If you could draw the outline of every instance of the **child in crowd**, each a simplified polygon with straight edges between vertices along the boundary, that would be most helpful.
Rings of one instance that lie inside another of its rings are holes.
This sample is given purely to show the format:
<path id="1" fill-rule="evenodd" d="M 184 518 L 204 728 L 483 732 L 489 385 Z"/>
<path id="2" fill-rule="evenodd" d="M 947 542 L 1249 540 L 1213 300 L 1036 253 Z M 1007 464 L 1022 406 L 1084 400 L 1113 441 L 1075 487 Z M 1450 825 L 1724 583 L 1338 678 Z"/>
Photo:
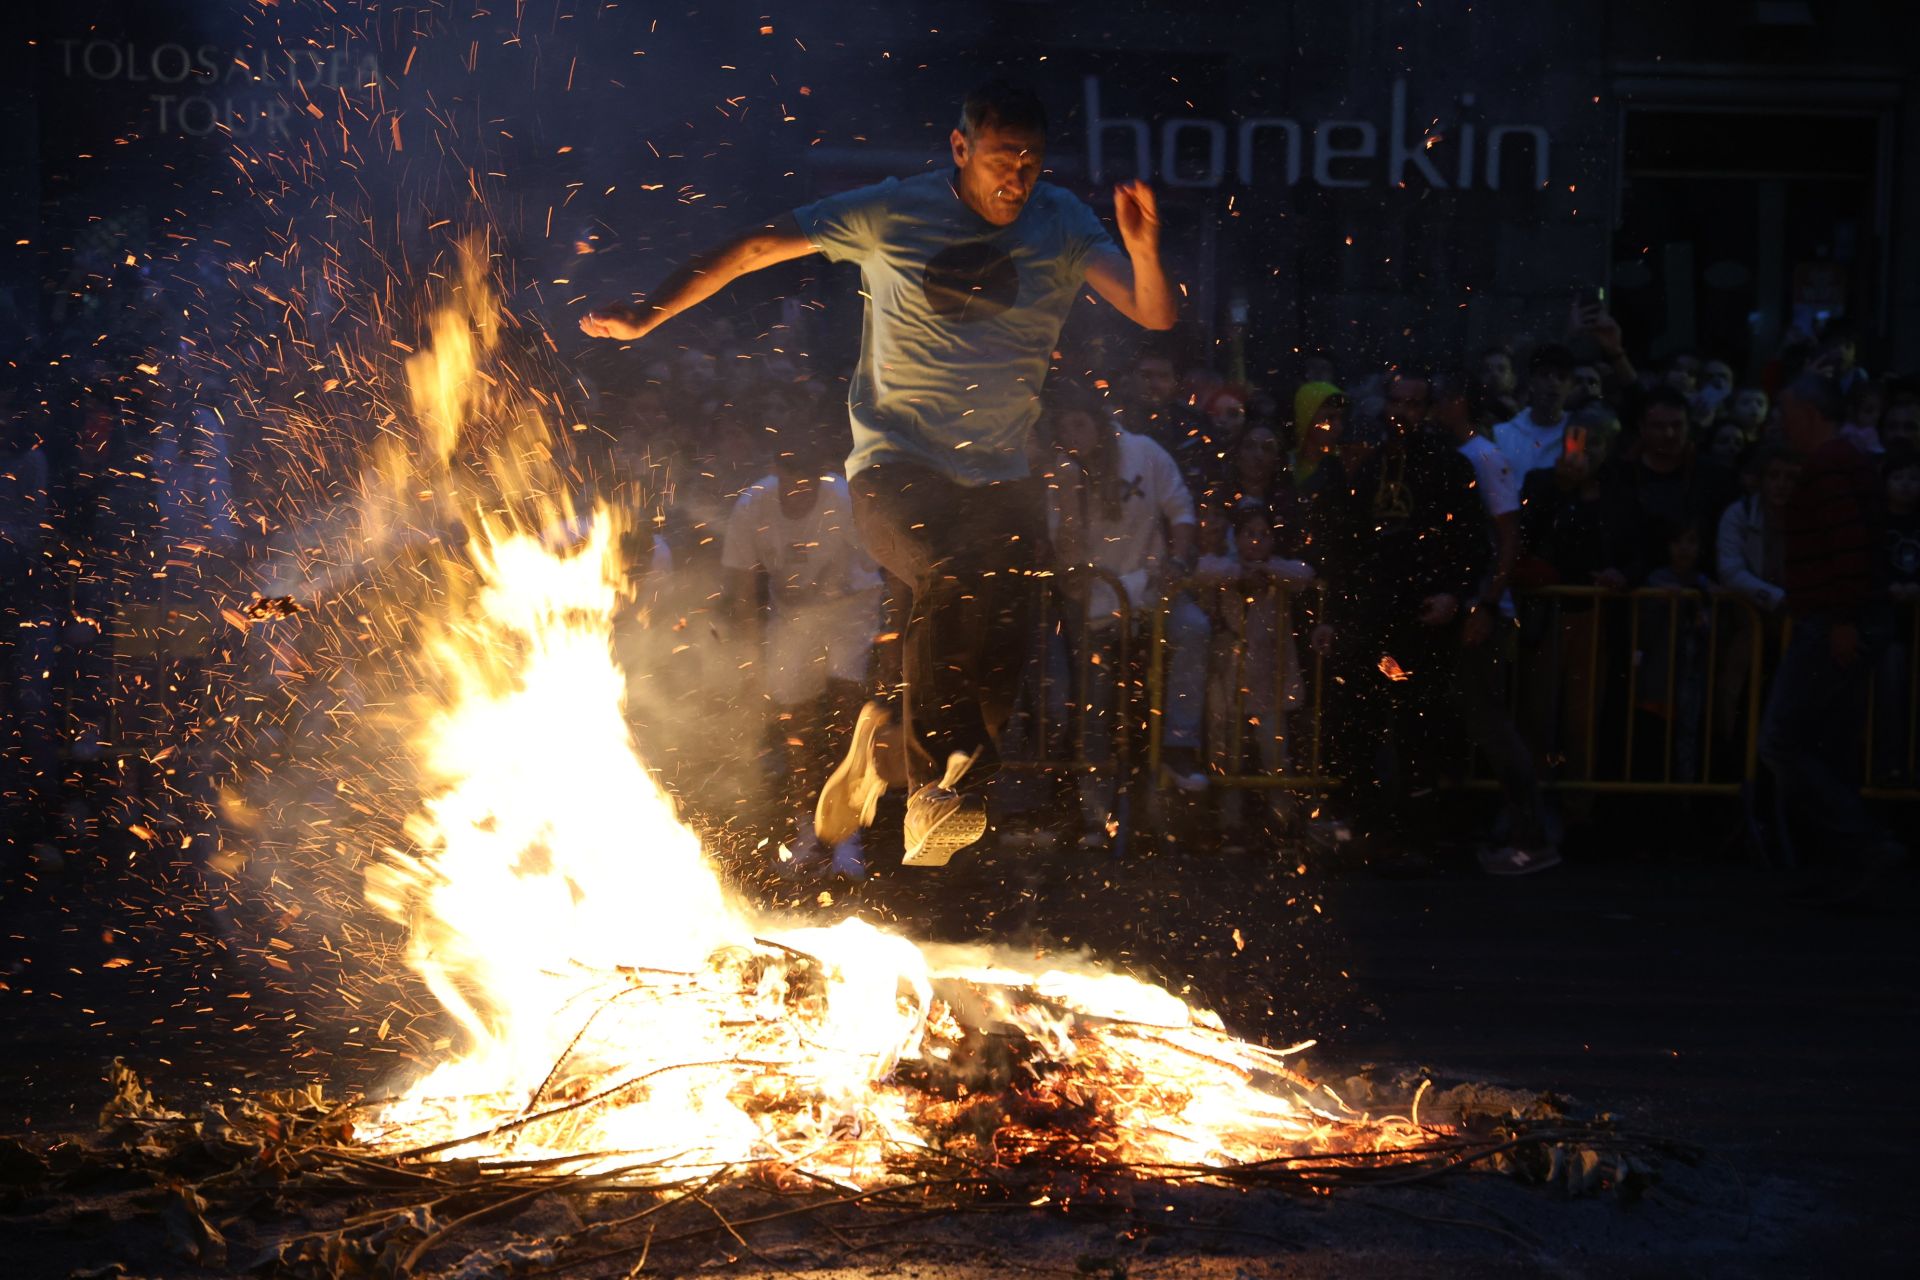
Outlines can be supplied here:
<path id="1" fill-rule="evenodd" d="M 1311 584 L 1315 571 L 1304 562 L 1278 556 L 1272 519 L 1263 503 L 1246 502 L 1233 509 L 1232 530 L 1237 557 L 1207 556 L 1206 569 L 1223 577 L 1216 595 L 1207 698 L 1207 736 L 1211 766 L 1218 773 L 1230 777 L 1252 771 L 1270 775 L 1286 774 L 1292 766 L 1286 713 L 1304 697 L 1289 594 Z M 1246 848 L 1244 789 L 1221 787 L 1218 816 L 1228 849 Z M 1264 808 L 1278 824 L 1286 819 L 1286 792 L 1271 788 Z"/>

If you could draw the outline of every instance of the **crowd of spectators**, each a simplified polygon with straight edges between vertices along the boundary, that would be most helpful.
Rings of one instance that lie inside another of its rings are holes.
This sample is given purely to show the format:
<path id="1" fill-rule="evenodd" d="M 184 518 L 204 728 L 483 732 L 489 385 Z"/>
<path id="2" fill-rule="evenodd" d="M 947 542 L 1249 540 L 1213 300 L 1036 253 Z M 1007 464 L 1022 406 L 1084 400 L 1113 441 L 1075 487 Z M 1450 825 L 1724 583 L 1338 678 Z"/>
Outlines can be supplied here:
<path id="1" fill-rule="evenodd" d="M 1681 351 L 1642 368 L 1604 309 L 1575 305 L 1564 334 L 1427 368 L 1412 361 L 1346 368 L 1337 353 L 1302 356 L 1288 380 L 1237 384 L 1156 334 L 1115 367 L 1057 376 L 1046 390 L 1030 461 L 1047 482 L 1048 596 L 1012 741 L 1073 780 L 1069 791 L 1012 816 L 1022 838 L 1110 849 L 1130 814 L 1133 828 L 1252 850 L 1297 837 L 1349 844 L 1381 868 L 1422 862 L 1437 785 L 1475 770 L 1499 787 L 1500 811 L 1475 838 L 1488 872 L 1547 868 L 1592 798 L 1576 786 L 1547 802 L 1550 781 L 1695 784 L 1740 779 L 1749 736 L 1802 823 L 1802 847 L 1872 847 L 1883 864 L 1899 844 L 1857 799 L 1869 743 L 1868 783 L 1906 787 L 1914 758 L 1911 606 L 1920 600 L 1920 380 L 1865 371 L 1843 321 L 1789 345 L 1742 380 L 1728 362 Z M 769 848 L 858 875 L 861 849 L 818 850 L 803 815 L 867 693 L 899 680 L 900 601 L 861 546 L 838 465 L 845 448 L 844 382 L 783 352 L 706 336 L 628 354 L 621 389 L 602 392 L 579 468 L 596 494 L 632 508 L 627 558 L 642 605 L 625 649 L 649 746 L 724 715 L 762 735 L 761 768 L 722 787 L 757 794 Z M 125 650 L 112 621 L 185 589 L 250 537 L 216 387 L 169 404 L 160 379 L 129 379 L 147 334 L 131 321 L 124 350 L 75 373 L 71 434 L 46 431 L 44 407 L 6 392 L 0 547 L 13 595 L 6 640 L 7 792 L 35 840 L 80 844 L 99 830 L 104 804 L 53 785 L 130 735 L 184 734 L 209 683 L 208 629 L 181 628 L 155 652 Z M 175 788 L 174 769 L 154 769 L 148 790 Z M 104 786 L 125 786 L 124 750 Z"/>
<path id="2" fill-rule="evenodd" d="M 1052 818 L 1084 849 L 1112 845 L 1130 787 L 1160 798 L 1147 825 L 1241 849 L 1295 836 L 1350 843 L 1383 870 L 1427 862 L 1436 788 L 1476 769 L 1497 785 L 1503 804 L 1477 842 L 1485 871 L 1514 875 L 1554 866 L 1564 830 L 1590 813 L 1592 792 L 1575 785 L 1549 804 L 1547 781 L 1680 785 L 1741 780 L 1748 737 L 1776 772 L 1802 859 L 1839 858 L 1863 839 L 1894 860 L 1900 847 L 1863 805 L 1836 811 L 1835 791 L 1905 784 L 1912 757 L 1910 619 L 1892 610 L 1920 597 L 1920 459 L 1913 449 L 1920 380 L 1870 377 L 1843 322 L 1789 346 L 1742 384 L 1727 361 L 1680 352 L 1642 369 L 1604 308 L 1575 304 L 1564 335 L 1433 369 L 1407 362 L 1350 370 L 1325 355 L 1302 360 L 1296 386 L 1237 386 L 1157 337 L 1141 343 L 1126 367 L 1050 383 L 1032 448 L 1033 469 L 1047 479 L 1051 606 L 1029 670 L 1024 750 L 1077 776 L 1074 798 L 1019 824 L 1021 841 Z M 1796 681 L 1793 647 L 1831 628 L 1860 634 L 1854 651 L 1831 650 L 1811 678 L 1823 722 L 1795 723 L 1777 669 Z M 765 431 L 833 434 L 834 396 Z M 766 538 L 767 519 L 743 521 L 747 497 L 725 539 L 730 568 L 750 558 L 730 548 Z M 799 578 L 765 553 L 771 615 Z M 891 637 L 885 606 L 856 591 L 844 606 Z M 804 654 L 765 652 L 766 662 L 835 665 L 828 644 Z M 1808 467 L 1841 473 L 1838 497 L 1809 491 Z M 1826 792 L 1810 792 L 1807 754 L 1823 754 L 1830 776 Z M 1326 802 L 1299 803 L 1327 775 L 1346 784 Z M 685 521 L 683 542 L 712 520 Z M 1871 738 L 1870 778 L 1857 767 Z"/>

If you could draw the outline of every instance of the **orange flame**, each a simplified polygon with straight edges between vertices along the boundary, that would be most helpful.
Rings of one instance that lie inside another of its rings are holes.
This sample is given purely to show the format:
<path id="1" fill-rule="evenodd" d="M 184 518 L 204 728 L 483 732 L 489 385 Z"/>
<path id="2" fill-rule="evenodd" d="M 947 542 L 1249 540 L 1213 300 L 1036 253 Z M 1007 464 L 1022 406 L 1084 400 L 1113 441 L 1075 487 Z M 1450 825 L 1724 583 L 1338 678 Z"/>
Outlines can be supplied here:
<path id="1" fill-rule="evenodd" d="M 886 1181 L 956 1105 L 898 1082 L 897 1071 L 953 1063 L 990 1028 L 1012 1028 L 1044 1051 L 1051 1066 L 1036 1088 L 1098 1106 L 1101 1158 L 1218 1166 L 1319 1149 L 1414 1141 L 1416 1127 L 1372 1124 L 1286 1068 L 1289 1054 L 1229 1037 L 1217 1017 L 1160 988 L 1092 965 L 1038 965 L 986 947 L 922 947 L 854 917 L 829 927 L 758 916 L 729 892 L 635 749 L 623 711 L 626 682 L 612 655 L 612 626 L 623 580 L 616 523 L 605 509 L 576 522 L 548 494 L 563 488 L 515 471 L 516 492 L 477 525 L 466 552 L 443 566 L 468 589 L 447 593 L 420 658 L 440 684 L 414 742 L 428 787 L 401 849 L 391 849 L 367 878 L 368 901 L 409 930 L 406 961 L 465 1032 L 465 1046 L 360 1125 L 359 1137 L 385 1150 L 431 1149 L 439 1158 L 555 1157 L 577 1172 L 621 1171 L 637 1183 L 756 1165 L 795 1169 L 857 1187 Z M 432 345 L 407 363 L 429 447 L 417 465 L 444 469 L 488 397 L 479 362 L 497 350 L 487 333 L 497 310 L 484 269 L 470 258 L 457 300 L 434 321 Z M 993 1155 L 1016 1154 L 1039 1139 L 1016 1128 L 994 1136 Z M 506 448 L 499 456 L 538 457 L 538 448 Z M 389 474 L 379 487 L 410 490 Z"/>

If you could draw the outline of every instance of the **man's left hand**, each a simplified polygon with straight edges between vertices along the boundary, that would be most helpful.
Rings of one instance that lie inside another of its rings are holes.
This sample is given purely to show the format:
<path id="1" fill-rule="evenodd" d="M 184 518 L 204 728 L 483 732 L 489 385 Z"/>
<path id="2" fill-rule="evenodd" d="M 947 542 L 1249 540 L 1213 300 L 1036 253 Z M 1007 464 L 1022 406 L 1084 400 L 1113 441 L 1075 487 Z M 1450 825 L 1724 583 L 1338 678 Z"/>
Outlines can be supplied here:
<path id="1" fill-rule="evenodd" d="M 1160 223 L 1156 199 L 1152 189 L 1146 182 L 1135 179 L 1116 184 L 1113 190 L 1116 222 L 1123 242 L 1130 253 L 1138 251 L 1157 251 Z"/>

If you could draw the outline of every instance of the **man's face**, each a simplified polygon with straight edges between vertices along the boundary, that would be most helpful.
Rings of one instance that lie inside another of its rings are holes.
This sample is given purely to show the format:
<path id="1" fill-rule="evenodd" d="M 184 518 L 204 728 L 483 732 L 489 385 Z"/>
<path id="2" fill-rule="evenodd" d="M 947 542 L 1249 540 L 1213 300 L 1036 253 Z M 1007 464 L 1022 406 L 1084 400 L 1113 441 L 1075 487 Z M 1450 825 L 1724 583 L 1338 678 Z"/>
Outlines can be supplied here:
<path id="1" fill-rule="evenodd" d="M 1164 357 L 1153 356 L 1141 359 L 1135 366 L 1134 376 L 1136 392 L 1143 404 L 1155 409 L 1168 405 L 1177 391 L 1177 381 L 1172 361 Z"/>
<path id="2" fill-rule="evenodd" d="M 1347 406 L 1344 397 L 1331 396 L 1320 408 L 1311 427 L 1308 445 L 1323 448 L 1330 448 L 1340 443 L 1344 435 L 1345 414 Z"/>
<path id="3" fill-rule="evenodd" d="M 1531 371 L 1528 380 L 1528 394 L 1529 406 L 1535 419 L 1557 419 L 1562 412 L 1571 387 L 1571 378 L 1568 372 L 1544 367 Z"/>
<path id="4" fill-rule="evenodd" d="M 1878 433 L 1884 446 L 1891 449 L 1900 447 L 1913 448 L 1920 447 L 1920 407 L 1910 403 L 1902 403 L 1893 406 L 1884 411 L 1879 424 Z"/>
<path id="5" fill-rule="evenodd" d="M 1714 457 L 1720 461 L 1730 465 L 1736 461 L 1746 446 L 1746 436 L 1737 424 L 1729 422 L 1721 425 L 1714 431 L 1711 450 Z"/>
<path id="6" fill-rule="evenodd" d="M 1278 464 L 1279 450 L 1277 438 L 1272 431 L 1264 428 L 1254 428 L 1243 437 L 1239 451 L 1240 466 L 1244 477 L 1257 480 L 1263 480 L 1271 476 Z"/>
<path id="7" fill-rule="evenodd" d="M 1512 391 L 1517 383 L 1511 359 L 1504 351 L 1488 352 L 1481 360 L 1481 377 L 1486 386 L 1497 394 L 1506 394 Z"/>
<path id="8" fill-rule="evenodd" d="M 1097 425 L 1088 413 L 1079 409 L 1071 409 L 1057 413 L 1053 420 L 1054 437 L 1060 449 L 1071 457 L 1082 457 L 1091 453 L 1097 444 Z"/>
<path id="9" fill-rule="evenodd" d="M 1670 459 L 1678 456 L 1683 451 L 1688 432 L 1688 417 L 1685 411 L 1673 406 L 1659 404 L 1649 407 L 1641 421 L 1640 433 L 1643 454 L 1656 459 Z"/>
<path id="10" fill-rule="evenodd" d="M 1904 511 L 1910 511 L 1920 504 L 1920 468 L 1913 465 L 1904 465 L 1889 473 L 1886 482 L 1888 503 Z"/>
<path id="11" fill-rule="evenodd" d="M 817 492 L 817 477 L 814 470 L 797 459 L 782 457 L 778 462 L 777 471 L 780 484 L 782 501 L 790 507 L 802 507 L 811 503 Z"/>
<path id="12" fill-rule="evenodd" d="M 1389 384 L 1386 397 L 1386 407 L 1389 420 L 1397 431 L 1407 433 L 1428 419 L 1431 407 L 1431 384 L 1427 379 L 1416 377 L 1396 377 Z"/>
<path id="13" fill-rule="evenodd" d="M 949 135 L 959 192 L 964 202 L 986 221 L 1000 227 L 1015 222 L 1040 178 L 1045 148 L 1045 137 L 1034 131 L 984 125 L 970 135 L 957 129 Z"/>
<path id="14" fill-rule="evenodd" d="M 1766 391 L 1756 388 L 1743 388 L 1735 394 L 1732 401 L 1731 414 L 1734 421 L 1738 423 L 1750 434 L 1755 434 L 1768 416 L 1769 400 Z"/>
<path id="15" fill-rule="evenodd" d="M 1784 459 L 1776 459 L 1767 466 L 1762 482 L 1762 499 L 1768 507 L 1776 509 L 1783 508 L 1791 496 L 1800 474 L 1799 465 Z"/>
<path id="16" fill-rule="evenodd" d="M 1720 360 L 1710 360 L 1704 365 L 1702 373 L 1703 389 L 1717 389 L 1723 396 L 1732 391 L 1733 381 L 1733 373 L 1730 365 Z"/>
<path id="17" fill-rule="evenodd" d="M 1600 399 L 1603 393 L 1602 377 L 1598 369 L 1590 365 L 1582 365 L 1575 368 L 1572 380 L 1570 397 L 1573 401 L 1583 404 Z"/>
<path id="18" fill-rule="evenodd" d="M 1244 403 L 1229 397 L 1221 397 L 1210 410 L 1209 417 L 1217 438 L 1229 439 L 1243 428 L 1247 420 L 1247 409 Z"/>

